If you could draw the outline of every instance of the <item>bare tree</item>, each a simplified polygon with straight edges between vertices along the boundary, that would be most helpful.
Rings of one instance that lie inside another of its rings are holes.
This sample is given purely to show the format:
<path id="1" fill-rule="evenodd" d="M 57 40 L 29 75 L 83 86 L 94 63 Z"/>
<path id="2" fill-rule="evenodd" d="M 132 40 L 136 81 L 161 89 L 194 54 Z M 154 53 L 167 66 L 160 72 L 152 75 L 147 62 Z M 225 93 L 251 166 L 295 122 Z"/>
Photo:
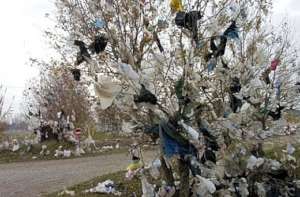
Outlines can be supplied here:
<path id="1" fill-rule="evenodd" d="M 166 146 L 165 141 L 167 135 L 188 150 L 189 154 L 179 154 L 178 163 L 180 171 L 180 188 L 178 196 L 184 197 L 189 195 L 189 161 L 186 155 L 194 155 L 193 150 L 197 149 L 197 158 L 201 159 L 206 146 L 202 142 L 191 137 L 186 124 L 190 127 L 196 127 L 200 130 L 207 129 L 205 125 L 212 127 L 219 125 L 225 130 L 224 119 L 232 120 L 242 129 L 249 129 L 259 121 L 265 130 L 271 115 L 275 119 L 283 102 L 292 104 L 297 102 L 292 93 L 293 83 L 289 77 L 300 68 L 294 66 L 296 58 L 295 52 L 288 38 L 289 32 L 286 27 L 270 30 L 268 26 L 269 15 L 272 5 L 272 0 L 241 0 L 233 1 L 227 0 L 171 1 L 171 10 L 168 2 L 157 1 L 107 0 L 100 1 L 84 0 L 63 0 L 56 2 L 58 13 L 58 22 L 57 27 L 62 33 L 46 31 L 48 37 L 66 65 L 71 65 L 86 74 L 86 80 L 94 84 L 100 100 L 109 97 L 114 104 L 131 118 L 135 124 L 144 126 L 151 125 L 158 125 L 159 130 L 158 135 L 161 140 L 161 158 L 164 179 L 170 187 L 174 185 L 173 168 L 168 167 L 166 160 Z M 106 42 L 105 49 L 95 52 L 95 43 Z M 111 90 L 103 85 L 108 80 L 115 88 Z M 244 104 L 251 105 L 245 110 L 241 110 Z M 147 94 L 147 98 L 141 98 L 142 94 Z M 117 95 L 112 94 L 120 87 Z M 275 83 L 279 78 L 280 86 Z M 103 95 L 109 91 L 109 96 Z M 276 65 L 274 69 L 273 60 Z M 100 79 L 105 76 L 105 80 Z M 279 95 L 277 90 L 281 91 Z"/>
<path id="2" fill-rule="evenodd" d="M 9 106 L 5 106 L 6 102 L 5 104 L 6 99 L 5 101 L 6 89 L 2 86 L 4 85 L 0 85 L 0 132 L 5 130 L 6 128 L 7 130 L 7 124 L 6 120 L 7 116 L 11 113 L 12 109 L 11 105 Z"/>
<path id="3" fill-rule="evenodd" d="M 38 79 L 34 79 L 28 84 L 28 88 L 24 93 L 26 101 L 26 115 L 30 118 L 39 119 L 45 121 L 55 121 L 58 119 L 57 114 L 59 112 L 64 111 L 65 115 L 69 116 L 71 122 L 71 117 L 73 117 L 73 122 L 76 127 L 84 127 L 88 124 L 93 124 L 93 118 L 91 114 L 91 106 L 90 95 L 86 85 L 82 82 L 78 82 L 74 80 L 71 70 L 56 62 L 51 62 L 49 65 L 43 62 L 39 62 L 40 69 L 42 69 Z M 38 64 L 35 60 L 33 63 Z M 34 82 L 39 80 L 39 83 Z"/>

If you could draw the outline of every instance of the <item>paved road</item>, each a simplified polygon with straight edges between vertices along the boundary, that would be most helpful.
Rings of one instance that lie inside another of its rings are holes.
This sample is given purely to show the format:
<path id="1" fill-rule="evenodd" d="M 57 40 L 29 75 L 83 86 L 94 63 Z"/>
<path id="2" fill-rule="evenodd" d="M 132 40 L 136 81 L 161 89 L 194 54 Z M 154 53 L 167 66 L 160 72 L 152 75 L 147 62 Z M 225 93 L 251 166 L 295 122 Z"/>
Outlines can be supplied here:
<path id="1" fill-rule="evenodd" d="M 63 189 L 64 186 L 68 187 L 81 182 L 89 180 L 97 176 L 126 169 L 130 159 L 124 153 L 122 154 L 106 155 L 94 157 L 63 160 L 32 162 L 5 164 L 0 164 L 0 197 L 32 197 L 41 196 L 42 193 L 48 193 Z M 146 162 L 155 157 L 154 152 L 145 152 L 144 155 Z"/>

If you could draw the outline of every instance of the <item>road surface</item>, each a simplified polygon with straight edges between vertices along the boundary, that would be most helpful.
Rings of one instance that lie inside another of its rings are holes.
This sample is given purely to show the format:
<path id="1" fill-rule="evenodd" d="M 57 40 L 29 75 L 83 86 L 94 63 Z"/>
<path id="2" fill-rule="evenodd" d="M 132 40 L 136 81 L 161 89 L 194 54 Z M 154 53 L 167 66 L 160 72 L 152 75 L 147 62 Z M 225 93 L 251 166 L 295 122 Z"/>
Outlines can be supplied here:
<path id="1" fill-rule="evenodd" d="M 98 176 L 122 170 L 125 170 L 130 161 L 127 155 L 123 153 L 123 154 L 104 155 L 95 157 L 81 158 L 63 160 L 41 161 L 5 164 L 0 164 L 0 197 L 36 197 L 42 194 L 54 192 L 81 182 L 86 181 Z M 145 152 L 143 155 L 146 161 L 155 158 L 155 152 Z"/>

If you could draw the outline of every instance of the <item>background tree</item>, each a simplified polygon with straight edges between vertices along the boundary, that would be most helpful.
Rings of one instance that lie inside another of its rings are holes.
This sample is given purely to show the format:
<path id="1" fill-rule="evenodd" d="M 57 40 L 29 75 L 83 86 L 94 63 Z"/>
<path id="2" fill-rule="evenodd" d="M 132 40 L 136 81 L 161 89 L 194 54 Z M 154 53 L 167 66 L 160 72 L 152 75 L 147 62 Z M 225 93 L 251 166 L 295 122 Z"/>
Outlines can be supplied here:
<path id="1" fill-rule="evenodd" d="M 54 61 L 50 63 L 40 62 L 36 60 L 32 60 L 32 64 L 38 64 L 41 70 L 40 74 L 38 79 L 34 79 L 29 83 L 28 88 L 24 93 L 26 100 L 27 117 L 38 120 L 49 121 L 58 121 L 57 113 L 63 111 L 70 119 L 76 127 L 84 127 L 89 124 L 93 124 L 93 118 L 91 112 L 91 104 L 89 92 L 85 83 L 75 81 L 70 69 L 64 65 Z M 35 82 L 39 80 L 39 84 Z"/>
<path id="2" fill-rule="evenodd" d="M 6 130 L 8 125 L 7 120 L 8 114 L 9 116 L 12 110 L 11 106 L 6 106 L 5 100 L 6 90 L 3 86 L 4 85 L 0 85 L 0 133 Z"/>

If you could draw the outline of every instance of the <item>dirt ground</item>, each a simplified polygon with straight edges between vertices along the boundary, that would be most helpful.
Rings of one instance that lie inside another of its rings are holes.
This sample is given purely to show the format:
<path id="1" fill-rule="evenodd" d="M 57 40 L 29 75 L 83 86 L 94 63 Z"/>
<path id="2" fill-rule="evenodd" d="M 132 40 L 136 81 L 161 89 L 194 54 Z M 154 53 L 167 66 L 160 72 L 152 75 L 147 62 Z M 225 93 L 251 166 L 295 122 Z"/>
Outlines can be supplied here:
<path id="1" fill-rule="evenodd" d="M 0 197 L 32 197 L 41 196 L 42 194 L 54 192 L 81 182 L 86 181 L 98 176 L 122 170 L 125 170 L 130 161 L 128 156 L 125 154 L 114 154 L 112 155 L 106 155 L 94 157 L 72 159 L 66 160 L 43 161 L 37 162 L 29 162 L 5 164 L 0 164 Z M 155 157 L 156 153 L 152 151 L 148 151 L 143 153 L 145 161 L 149 161 Z"/>

